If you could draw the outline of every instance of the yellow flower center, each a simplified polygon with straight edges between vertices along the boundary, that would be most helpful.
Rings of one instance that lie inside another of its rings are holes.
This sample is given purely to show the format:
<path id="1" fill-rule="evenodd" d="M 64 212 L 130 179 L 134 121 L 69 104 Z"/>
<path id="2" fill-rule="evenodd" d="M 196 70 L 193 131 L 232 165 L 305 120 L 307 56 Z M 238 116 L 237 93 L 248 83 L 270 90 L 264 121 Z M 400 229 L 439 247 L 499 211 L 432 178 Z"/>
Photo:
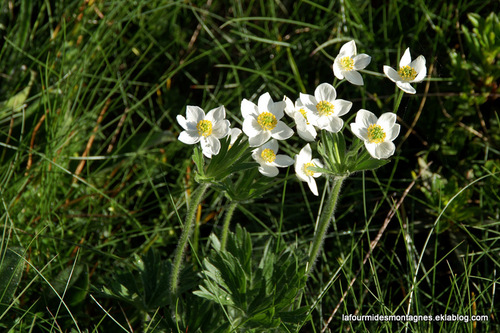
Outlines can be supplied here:
<path id="1" fill-rule="evenodd" d="M 401 66 L 398 72 L 398 73 L 403 80 L 406 81 L 411 81 L 415 79 L 417 75 L 417 74 L 416 70 L 412 67 L 408 66 L 403 66 L 402 68 Z"/>
<path id="2" fill-rule="evenodd" d="M 354 66 L 354 62 L 352 58 L 348 56 L 341 58 L 339 62 L 345 71 L 349 71 L 353 70 Z"/>
<path id="3" fill-rule="evenodd" d="M 371 143 L 383 143 L 386 137 L 386 134 L 383 130 L 380 125 L 373 124 L 369 126 L 367 130 L 368 140 Z"/>
<path id="4" fill-rule="evenodd" d="M 305 163 L 303 167 L 303 169 L 304 173 L 308 176 L 313 176 L 315 172 L 309 169 L 311 167 L 315 167 L 315 165 L 311 162 L 307 163 Z"/>
<path id="5" fill-rule="evenodd" d="M 308 118 L 307 120 L 307 115 L 306 111 L 302 108 L 298 110 L 302 115 L 305 119 L 306 120 L 306 124 L 309 125 Z"/>
<path id="6" fill-rule="evenodd" d="M 275 161 L 276 157 L 276 155 L 272 149 L 266 148 L 261 152 L 261 156 L 263 160 L 267 163 L 271 163 Z"/>
<path id="7" fill-rule="evenodd" d="M 207 137 L 211 135 L 212 133 L 212 122 L 208 120 L 202 120 L 200 121 L 199 121 L 196 127 L 197 127 L 198 133 L 201 136 Z"/>
<path id="8" fill-rule="evenodd" d="M 258 124 L 262 127 L 263 130 L 271 130 L 275 128 L 278 122 L 276 118 L 272 113 L 268 112 L 263 112 L 258 116 L 257 120 Z"/>
<path id="9" fill-rule="evenodd" d="M 316 106 L 317 109 L 320 116 L 328 116 L 333 114 L 334 112 L 334 105 L 331 103 L 327 101 L 320 101 Z"/>

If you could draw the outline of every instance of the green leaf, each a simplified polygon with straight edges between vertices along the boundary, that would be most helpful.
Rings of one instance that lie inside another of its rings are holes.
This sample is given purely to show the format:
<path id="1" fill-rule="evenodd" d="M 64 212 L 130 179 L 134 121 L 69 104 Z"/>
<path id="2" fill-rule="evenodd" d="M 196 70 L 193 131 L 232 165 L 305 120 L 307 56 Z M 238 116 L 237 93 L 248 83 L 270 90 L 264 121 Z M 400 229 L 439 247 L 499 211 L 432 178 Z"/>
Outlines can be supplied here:
<path id="1" fill-rule="evenodd" d="M 390 159 L 382 160 L 373 159 L 369 159 L 355 165 L 352 171 L 372 170 L 376 169 L 390 162 Z"/>
<path id="2" fill-rule="evenodd" d="M 294 325 L 304 320 L 307 308 L 297 312 L 297 316 L 288 315 L 289 320 L 283 320 L 282 313 L 285 318 L 290 311 L 295 311 L 295 300 L 299 292 L 304 288 L 306 279 L 305 270 L 305 253 L 300 260 L 288 247 L 280 254 L 275 253 L 276 245 L 273 238 L 268 239 L 265 246 L 257 256 L 253 249 L 251 235 L 237 224 L 236 232 L 228 234 L 228 240 L 225 251 L 221 251 L 215 236 L 210 236 L 214 245 L 211 255 L 203 261 L 204 270 L 202 274 L 203 281 L 198 290 L 194 292 L 195 295 L 219 304 L 230 306 L 231 310 L 226 312 L 231 318 L 230 322 L 237 322 L 244 318 L 245 320 L 241 327 L 249 331 L 257 328 L 259 332 L 265 329 L 277 328 L 283 324 Z M 262 258 L 258 263 L 252 259 L 256 257 Z"/>
<path id="3" fill-rule="evenodd" d="M 197 168 L 198 174 L 202 176 L 204 175 L 204 159 L 203 155 L 201 151 L 198 147 L 195 147 L 193 153 L 193 160 Z"/>

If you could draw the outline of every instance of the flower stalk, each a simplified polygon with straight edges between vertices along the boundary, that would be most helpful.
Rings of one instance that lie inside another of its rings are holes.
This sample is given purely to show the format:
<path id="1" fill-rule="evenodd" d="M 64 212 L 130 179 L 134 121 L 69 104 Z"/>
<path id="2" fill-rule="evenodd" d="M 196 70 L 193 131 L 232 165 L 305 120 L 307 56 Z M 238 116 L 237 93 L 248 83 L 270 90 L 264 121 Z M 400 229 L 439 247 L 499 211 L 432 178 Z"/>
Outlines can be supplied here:
<path id="1" fill-rule="evenodd" d="M 193 229 L 196 213 L 197 208 L 201 201 L 205 192 L 206 192 L 210 185 L 210 183 L 202 183 L 195 193 L 194 192 L 190 199 L 189 206 L 185 222 L 182 233 L 175 251 L 171 274 L 170 283 L 170 287 L 171 293 L 174 298 L 178 291 L 179 276 L 182 266 L 182 262 L 184 254 L 188 241 Z"/>
<path id="2" fill-rule="evenodd" d="M 311 272 L 314 264 L 318 257 L 326 234 L 331 221 L 332 220 L 337 203 L 342 185 L 343 182 L 347 176 L 338 176 L 334 178 L 331 192 L 320 218 L 309 253 L 309 257 L 306 268 L 308 276 Z"/>
<path id="3" fill-rule="evenodd" d="M 404 94 L 404 93 L 402 90 L 398 92 L 398 96 L 397 96 L 395 101 L 393 113 L 397 113 L 398 110 Z"/>
<path id="4" fill-rule="evenodd" d="M 234 211 L 238 204 L 236 201 L 232 201 L 226 212 L 223 223 L 223 226 L 221 240 L 221 250 L 225 250 L 228 235 L 229 227 Z"/>

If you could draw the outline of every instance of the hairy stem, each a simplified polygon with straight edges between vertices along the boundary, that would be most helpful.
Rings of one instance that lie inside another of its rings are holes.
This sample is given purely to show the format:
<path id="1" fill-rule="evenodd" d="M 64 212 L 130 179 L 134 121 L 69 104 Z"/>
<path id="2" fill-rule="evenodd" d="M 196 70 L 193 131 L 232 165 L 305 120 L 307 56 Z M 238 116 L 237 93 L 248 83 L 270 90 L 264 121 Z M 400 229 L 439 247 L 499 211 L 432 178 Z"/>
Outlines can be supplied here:
<path id="1" fill-rule="evenodd" d="M 237 202 L 233 201 L 227 209 L 223 223 L 222 235 L 221 240 L 221 250 L 225 250 L 229 228 L 230 223 L 234 212 L 236 207 L 237 207 Z"/>
<path id="2" fill-rule="evenodd" d="M 204 194 L 210 185 L 209 183 L 203 183 L 193 194 L 190 199 L 189 206 L 183 230 L 176 249 L 175 251 L 171 274 L 170 285 L 171 291 L 173 298 L 177 293 L 178 289 L 179 277 L 180 273 L 185 250 L 190 236 L 192 232 L 196 214 L 196 210 L 202 199 Z"/>
<path id="3" fill-rule="evenodd" d="M 339 196 L 340 190 L 343 182 L 346 176 L 341 176 L 334 178 L 331 192 L 320 218 L 309 253 L 309 257 L 306 270 L 308 275 L 309 275 L 316 260 L 320 253 L 321 248 L 326 234 L 334 213 Z"/>

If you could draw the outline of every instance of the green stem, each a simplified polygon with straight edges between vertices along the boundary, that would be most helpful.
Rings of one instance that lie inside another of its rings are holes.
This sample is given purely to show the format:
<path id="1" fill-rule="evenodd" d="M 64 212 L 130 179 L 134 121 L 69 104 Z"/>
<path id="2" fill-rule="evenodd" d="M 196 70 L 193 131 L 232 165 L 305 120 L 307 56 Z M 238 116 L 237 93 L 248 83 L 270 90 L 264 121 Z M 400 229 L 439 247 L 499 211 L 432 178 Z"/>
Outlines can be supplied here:
<path id="1" fill-rule="evenodd" d="M 230 223 L 234 212 L 238 204 L 236 201 L 233 201 L 227 209 L 223 223 L 222 235 L 221 240 L 221 250 L 225 250 L 229 228 Z"/>
<path id="2" fill-rule="evenodd" d="M 196 214 L 196 210 L 202 199 L 204 194 L 209 187 L 211 183 L 203 183 L 193 194 L 190 199 L 189 206 L 185 222 L 182 233 L 175 251 L 172 267 L 170 283 L 171 293 L 174 298 L 177 293 L 178 289 L 179 278 L 183 256 L 190 236 L 192 232 Z"/>
<path id="3" fill-rule="evenodd" d="M 308 275 L 309 275 L 316 260 L 320 253 L 321 248 L 331 220 L 332 220 L 336 205 L 338 200 L 341 187 L 344 180 L 347 176 L 339 176 L 334 179 L 330 196 L 327 201 L 324 209 L 321 215 L 319 223 L 316 231 L 314 237 L 313 242 L 311 246 L 309 254 L 309 258 L 306 269 Z"/>
<path id="4" fill-rule="evenodd" d="M 398 94 L 397 99 L 395 103 L 393 113 L 397 113 L 400 104 L 403 96 L 404 95 L 404 91 L 400 90 L 399 91 L 399 96 Z"/>

